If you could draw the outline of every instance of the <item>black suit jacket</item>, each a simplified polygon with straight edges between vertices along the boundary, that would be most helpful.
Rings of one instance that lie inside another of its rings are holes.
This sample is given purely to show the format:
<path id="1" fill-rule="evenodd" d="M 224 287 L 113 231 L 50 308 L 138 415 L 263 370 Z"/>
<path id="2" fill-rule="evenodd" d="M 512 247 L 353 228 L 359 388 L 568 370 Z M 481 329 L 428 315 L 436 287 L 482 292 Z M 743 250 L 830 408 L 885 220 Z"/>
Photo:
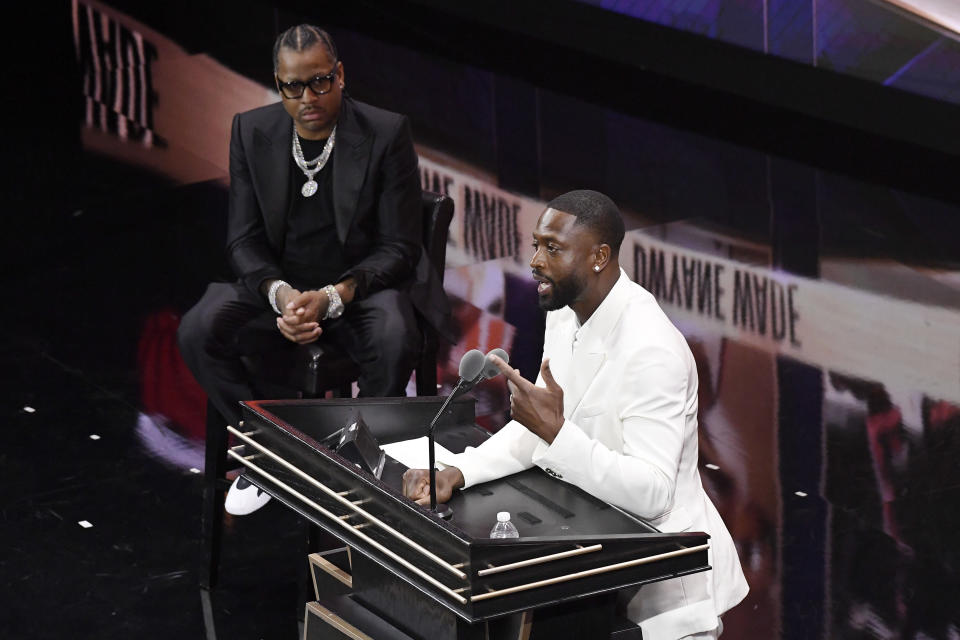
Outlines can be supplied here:
<path id="1" fill-rule="evenodd" d="M 389 287 L 408 291 L 416 309 L 441 333 L 447 333 L 449 307 L 437 275 L 423 250 L 421 195 L 417 157 L 414 150 L 408 118 L 344 97 L 336 131 L 336 142 L 331 161 L 333 165 L 333 202 L 337 233 L 349 268 L 340 278 L 355 277 L 358 298 Z M 234 116 L 230 148 L 230 188 L 227 253 L 235 273 L 251 291 L 260 296 L 259 287 L 265 279 L 284 278 L 280 266 L 291 199 L 290 189 L 292 120 L 279 102 Z"/>

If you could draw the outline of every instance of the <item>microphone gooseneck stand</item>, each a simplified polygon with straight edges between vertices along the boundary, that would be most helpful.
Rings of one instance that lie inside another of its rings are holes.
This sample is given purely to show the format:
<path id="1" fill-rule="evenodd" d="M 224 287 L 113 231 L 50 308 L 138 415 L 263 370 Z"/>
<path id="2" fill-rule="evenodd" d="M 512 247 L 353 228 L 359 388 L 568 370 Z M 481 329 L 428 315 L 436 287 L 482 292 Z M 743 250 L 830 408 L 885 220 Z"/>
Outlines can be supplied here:
<path id="1" fill-rule="evenodd" d="M 461 388 L 461 383 L 465 381 L 461 378 L 454 390 L 445 400 L 437 414 L 431 422 L 428 431 L 429 470 L 430 494 L 430 510 L 447 519 L 452 515 L 452 510 L 446 505 L 441 505 L 438 509 L 436 493 L 436 479 L 435 456 L 434 431 L 435 425 L 446 410 L 448 406 L 457 394 L 457 390 Z"/>
<path id="2" fill-rule="evenodd" d="M 447 519 L 452 515 L 452 511 L 445 505 L 437 506 L 434 431 L 437 424 L 452 400 L 469 390 L 481 379 L 487 356 L 477 349 L 472 349 L 462 356 L 459 366 L 459 379 L 451 394 L 447 397 L 428 428 L 429 486 L 431 511 Z"/>
<path id="3" fill-rule="evenodd" d="M 450 395 L 446 398 L 441 407 L 429 425 L 427 436 L 428 440 L 430 510 L 444 518 L 449 518 L 453 513 L 447 504 L 437 505 L 436 488 L 435 449 L 434 432 L 437 424 L 451 402 L 456 398 L 471 390 L 479 381 L 494 377 L 500 373 L 499 369 L 489 361 L 489 355 L 495 355 L 508 362 L 508 354 L 502 349 L 498 348 L 490 351 L 486 356 L 480 351 L 476 349 L 470 350 L 462 357 L 459 367 L 459 380 Z"/>

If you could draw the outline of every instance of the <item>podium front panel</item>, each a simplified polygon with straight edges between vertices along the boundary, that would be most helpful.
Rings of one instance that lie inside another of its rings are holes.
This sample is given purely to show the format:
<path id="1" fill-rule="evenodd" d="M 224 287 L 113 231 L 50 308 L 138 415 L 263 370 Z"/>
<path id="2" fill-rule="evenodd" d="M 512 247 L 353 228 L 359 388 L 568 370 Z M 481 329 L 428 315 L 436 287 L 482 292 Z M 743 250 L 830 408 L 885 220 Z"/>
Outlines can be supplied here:
<path id="1" fill-rule="evenodd" d="M 539 607 L 557 604 L 707 569 L 708 535 L 700 532 L 664 534 L 640 519 L 536 468 L 459 492 L 449 503 L 454 515 L 448 521 L 403 497 L 400 482 L 405 467 L 389 457 L 380 480 L 320 444 L 328 436 L 360 416 L 381 444 L 422 436 L 443 398 L 368 399 L 244 402 L 242 428 L 231 431 L 240 442 L 229 454 L 247 465 L 245 474 L 251 481 L 460 618 L 471 623 Z M 483 441 L 489 435 L 473 424 L 473 402 L 453 402 L 453 415 L 437 429 L 436 440 L 454 452 Z M 511 511 L 520 539 L 488 539 L 498 511 Z"/>

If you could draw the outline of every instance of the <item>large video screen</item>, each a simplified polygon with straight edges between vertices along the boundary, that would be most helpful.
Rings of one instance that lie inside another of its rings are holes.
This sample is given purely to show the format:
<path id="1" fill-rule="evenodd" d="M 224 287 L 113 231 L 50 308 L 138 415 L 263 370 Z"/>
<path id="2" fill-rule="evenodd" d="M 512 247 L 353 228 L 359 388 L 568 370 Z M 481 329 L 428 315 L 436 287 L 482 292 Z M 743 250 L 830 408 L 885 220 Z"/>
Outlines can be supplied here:
<path id="1" fill-rule="evenodd" d="M 603 9 L 821 68 L 846 74 L 943 101 L 960 104 L 960 3 L 953 0 L 706 0 L 678 2 L 674 0 L 579 0 Z"/>

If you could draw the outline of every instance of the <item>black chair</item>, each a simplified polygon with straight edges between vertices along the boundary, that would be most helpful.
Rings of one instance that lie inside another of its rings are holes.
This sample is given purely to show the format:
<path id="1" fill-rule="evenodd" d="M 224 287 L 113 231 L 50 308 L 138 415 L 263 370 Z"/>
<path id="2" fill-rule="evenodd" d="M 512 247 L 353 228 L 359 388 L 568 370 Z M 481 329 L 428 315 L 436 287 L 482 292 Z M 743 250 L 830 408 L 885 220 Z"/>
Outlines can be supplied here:
<path id="1" fill-rule="evenodd" d="M 256 358 L 245 358 L 244 362 L 261 397 L 286 398 L 319 398 L 330 392 L 337 396 L 350 396 L 353 383 L 359 375 L 359 367 L 335 344 L 321 341 L 300 346 L 295 349 Z M 227 479 L 227 422 L 209 401 L 207 407 L 204 488 L 202 519 L 202 561 L 200 586 L 208 590 L 216 585 L 219 565 L 225 494 L 231 483 Z M 452 199 L 446 196 L 425 191 L 422 195 L 423 229 L 423 243 L 429 259 L 442 280 L 444 275 L 447 240 L 454 209 Z M 417 395 L 437 395 L 437 365 L 438 335 L 430 324 L 419 317 L 423 340 L 420 358 L 415 369 Z"/>

